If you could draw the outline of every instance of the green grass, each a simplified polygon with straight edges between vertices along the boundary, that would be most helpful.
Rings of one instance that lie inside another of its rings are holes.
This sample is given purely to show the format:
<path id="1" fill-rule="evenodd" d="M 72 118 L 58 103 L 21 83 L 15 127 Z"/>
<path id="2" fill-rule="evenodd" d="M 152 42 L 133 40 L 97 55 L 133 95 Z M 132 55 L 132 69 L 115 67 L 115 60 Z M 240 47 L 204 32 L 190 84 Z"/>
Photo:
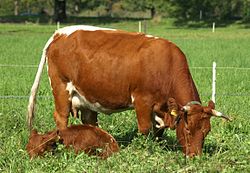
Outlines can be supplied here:
<path id="1" fill-rule="evenodd" d="M 53 155 L 49 153 L 44 157 L 30 160 L 25 150 L 25 146 L 28 139 L 28 132 L 26 124 L 26 110 L 28 102 L 28 98 L 12 99 L 0 99 L 0 172 L 132 172 L 232 172 L 250 172 L 250 127 L 249 123 L 250 87 L 250 70 L 228 69 L 217 69 L 217 97 L 216 108 L 230 115 L 235 120 L 230 123 L 224 122 L 220 119 L 212 118 L 212 130 L 206 139 L 202 156 L 194 159 L 185 159 L 177 144 L 174 131 L 166 130 L 163 142 L 155 142 L 149 137 L 144 137 L 137 133 L 137 124 L 134 110 L 106 116 L 101 114 L 98 118 L 101 127 L 113 135 L 119 142 L 122 151 L 106 160 L 101 160 L 95 157 L 89 157 L 84 154 L 76 155 L 71 151 L 61 148 Z M 212 33 L 211 28 L 176 28 L 171 21 L 164 21 L 160 23 L 148 22 L 147 33 L 168 39 L 177 44 L 187 56 L 190 67 L 211 67 L 214 60 L 218 67 L 250 67 L 250 34 L 249 29 L 244 29 L 244 25 L 231 25 L 225 28 L 217 28 L 215 33 Z M 0 24 L 0 64 L 38 65 L 40 58 L 41 52 L 47 40 L 55 30 L 56 26 L 52 25 L 20 24 Z M 11 95 L 28 96 L 37 68 L 11 67 L 0 67 L 0 95 Z M 52 97 L 38 99 L 34 127 L 43 133 L 55 127 L 53 119 L 53 102 Z M 211 94 L 211 69 L 202 69 L 190 68 L 204 104 L 207 104 Z M 131 31 L 137 31 L 138 23 L 132 21 L 103 24 L 99 26 L 109 27 Z M 52 96 L 45 69 L 38 95 Z M 71 119 L 74 124 L 80 121 Z"/>

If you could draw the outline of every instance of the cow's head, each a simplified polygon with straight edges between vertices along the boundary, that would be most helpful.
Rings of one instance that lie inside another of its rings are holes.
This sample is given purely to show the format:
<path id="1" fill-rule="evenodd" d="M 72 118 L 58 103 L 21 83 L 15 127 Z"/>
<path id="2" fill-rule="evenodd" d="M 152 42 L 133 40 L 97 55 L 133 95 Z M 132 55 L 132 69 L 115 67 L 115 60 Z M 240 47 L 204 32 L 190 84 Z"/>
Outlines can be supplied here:
<path id="1" fill-rule="evenodd" d="M 169 98 L 167 103 L 168 111 L 164 113 L 164 117 L 163 121 L 159 121 L 158 128 L 167 128 L 176 129 L 177 138 L 183 149 L 183 153 L 187 156 L 193 157 L 193 156 L 201 154 L 204 141 L 205 138 L 211 129 L 210 119 L 212 116 L 226 118 L 224 119 L 231 120 L 221 113 L 215 110 L 215 106 L 213 102 L 209 100 L 208 106 L 202 106 L 199 102 L 195 101 L 189 102 L 186 106 L 181 106 L 176 103 L 175 99 Z M 156 121 L 159 119 L 159 117 Z"/>
<path id="2" fill-rule="evenodd" d="M 204 141 L 205 138 L 211 129 L 210 119 L 212 116 L 217 117 L 221 117 L 230 120 L 230 119 L 221 113 L 215 110 L 215 106 L 213 101 L 209 101 L 208 106 L 203 106 L 198 102 L 190 102 L 186 105 L 181 108 L 178 112 L 178 115 L 179 119 L 177 123 L 176 121 L 176 130 L 177 138 L 183 149 L 183 153 L 187 156 L 193 157 L 193 156 L 201 154 Z"/>

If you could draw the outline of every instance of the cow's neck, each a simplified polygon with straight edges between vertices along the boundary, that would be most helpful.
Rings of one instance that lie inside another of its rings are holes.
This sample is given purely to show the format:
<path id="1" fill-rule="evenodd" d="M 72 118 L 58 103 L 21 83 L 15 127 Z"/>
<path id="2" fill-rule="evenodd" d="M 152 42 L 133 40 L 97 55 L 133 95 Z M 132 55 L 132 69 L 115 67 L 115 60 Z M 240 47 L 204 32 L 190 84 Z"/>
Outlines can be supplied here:
<path id="1" fill-rule="evenodd" d="M 173 86 L 172 90 L 173 96 L 179 104 L 183 106 L 187 104 L 188 102 L 192 101 L 196 101 L 200 102 L 200 98 L 198 92 L 188 68 L 187 68 L 177 74 L 176 75 L 173 81 Z"/>

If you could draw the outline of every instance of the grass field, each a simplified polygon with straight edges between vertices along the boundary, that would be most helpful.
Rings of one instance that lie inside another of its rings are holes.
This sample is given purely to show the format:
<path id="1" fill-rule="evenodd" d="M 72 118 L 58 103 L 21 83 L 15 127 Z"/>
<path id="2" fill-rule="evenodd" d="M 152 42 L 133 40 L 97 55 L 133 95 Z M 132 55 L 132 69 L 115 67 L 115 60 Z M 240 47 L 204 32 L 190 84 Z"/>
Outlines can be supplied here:
<path id="1" fill-rule="evenodd" d="M 217 69 L 217 96 L 216 108 L 220 111 L 224 112 L 234 118 L 233 122 L 228 123 L 212 117 L 212 130 L 206 139 L 202 156 L 186 160 L 177 144 L 174 131 L 166 130 L 164 134 L 164 141 L 156 142 L 137 133 L 137 125 L 134 111 L 128 111 L 107 116 L 102 114 L 98 117 L 100 126 L 114 136 L 120 144 L 121 151 L 106 160 L 101 160 L 95 157 L 89 157 L 83 153 L 76 155 L 72 151 L 66 150 L 61 146 L 53 156 L 50 152 L 44 157 L 30 160 L 25 150 L 25 146 L 28 139 L 28 130 L 26 124 L 26 112 L 28 101 L 27 97 L 0 99 L 0 172 L 119 172 L 219 172 L 250 172 L 250 116 L 249 112 L 250 100 L 250 69 Z M 241 25 L 231 25 L 224 28 L 217 28 L 214 34 L 210 28 L 177 28 L 167 21 L 159 23 L 148 22 L 147 33 L 169 39 L 180 47 L 186 54 L 190 67 L 210 67 L 215 60 L 218 67 L 227 67 L 250 68 L 250 30 Z M 39 64 L 41 52 L 47 40 L 57 27 L 53 25 L 19 24 L 0 24 L 0 64 L 35 65 Z M 33 67 L 10 67 L 0 66 L 0 96 L 28 96 L 37 69 Z M 53 119 L 53 101 L 46 70 L 45 70 L 39 90 L 39 95 L 49 97 L 39 97 L 37 105 L 34 127 L 43 133 L 55 127 Z M 210 98 L 212 73 L 210 68 L 190 68 L 202 99 L 203 104 L 207 104 Z M 138 30 L 138 22 L 119 22 L 101 26 L 134 31 Z M 71 119 L 72 124 L 80 121 Z"/>

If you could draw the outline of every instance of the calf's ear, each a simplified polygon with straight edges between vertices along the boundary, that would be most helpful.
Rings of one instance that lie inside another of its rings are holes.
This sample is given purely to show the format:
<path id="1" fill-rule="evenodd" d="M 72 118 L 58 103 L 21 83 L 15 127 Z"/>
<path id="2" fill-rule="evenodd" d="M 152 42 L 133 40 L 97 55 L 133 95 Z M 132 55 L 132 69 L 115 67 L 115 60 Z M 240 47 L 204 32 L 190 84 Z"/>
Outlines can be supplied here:
<path id="1" fill-rule="evenodd" d="M 213 101 L 211 99 L 208 103 L 208 107 L 212 108 L 210 109 L 215 109 L 215 105 Z"/>
<path id="2" fill-rule="evenodd" d="M 32 129 L 31 133 L 29 134 L 34 135 L 38 134 L 37 130 L 36 129 Z"/>

